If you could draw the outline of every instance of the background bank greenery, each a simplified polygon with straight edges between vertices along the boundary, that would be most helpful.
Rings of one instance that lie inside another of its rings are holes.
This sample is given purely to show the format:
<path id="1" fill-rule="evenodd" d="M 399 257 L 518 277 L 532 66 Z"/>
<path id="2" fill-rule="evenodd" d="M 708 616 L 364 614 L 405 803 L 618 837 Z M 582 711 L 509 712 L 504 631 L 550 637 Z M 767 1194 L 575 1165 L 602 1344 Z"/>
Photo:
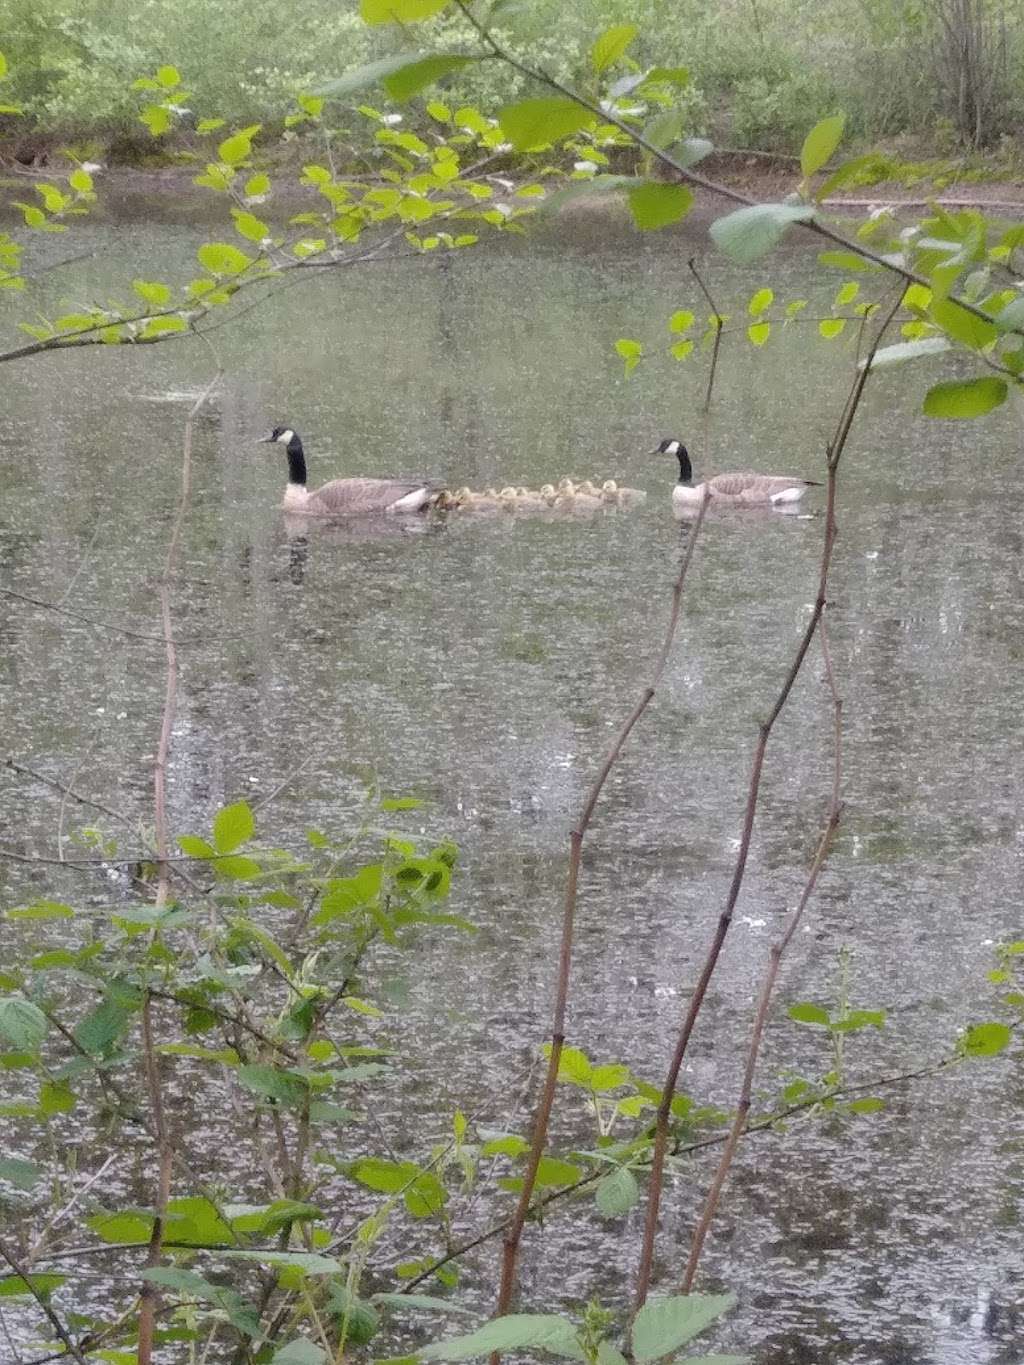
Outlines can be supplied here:
<path id="1" fill-rule="evenodd" d="M 595 36 L 610 24 L 635 23 L 642 34 L 631 54 L 638 65 L 685 65 L 691 75 L 685 103 L 691 134 L 709 134 L 720 145 L 797 152 L 807 128 L 839 107 L 848 113 L 848 135 L 869 140 L 892 139 L 918 150 L 944 153 L 959 145 L 1012 151 L 1024 117 L 1024 2 L 1018 0 L 789 0 L 501 0 L 477 8 L 526 61 L 581 89 L 592 81 L 586 57 Z M 172 60 L 185 74 L 196 110 L 261 122 L 284 119 L 297 90 L 310 90 L 344 70 L 412 45 L 450 49 L 468 30 L 458 15 L 449 14 L 411 31 L 392 25 L 369 27 L 361 22 L 357 0 L 309 0 L 284 12 L 275 0 L 143 0 L 0 0 L 0 32 L 15 78 L 8 91 L 30 118 L 6 130 L 24 139 L 27 128 L 42 137 L 91 135 L 115 142 L 115 154 L 150 151 L 129 86 L 137 75 Z M 461 72 L 451 88 L 452 97 L 486 107 L 528 94 L 526 78 L 492 61 Z"/>

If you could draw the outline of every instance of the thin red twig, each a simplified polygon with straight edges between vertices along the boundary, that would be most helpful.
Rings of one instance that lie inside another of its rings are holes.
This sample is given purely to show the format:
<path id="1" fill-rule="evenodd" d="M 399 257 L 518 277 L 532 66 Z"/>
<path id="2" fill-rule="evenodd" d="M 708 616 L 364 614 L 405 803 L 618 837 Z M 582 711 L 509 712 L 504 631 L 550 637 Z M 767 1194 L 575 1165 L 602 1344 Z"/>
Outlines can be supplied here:
<path id="1" fill-rule="evenodd" d="M 565 1039 L 565 1021 L 568 998 L 580 860 L 583 841 L 605 781 L 618 758 L 630 733 L 654 697 L 670 654 L 680 616 L 683 588 L 707 508 L 706 498 L 695 521 L 673 587 L 669 621 L 650 681 L 614 739 L 587 796 L 577 823 L 570 836 L 570 856 L 564 901 L 562 931 L 551 1038 L 551 1047 L 543 1089 L 534 1119 L 530 1152 L 516 1209 L 504 1236 L 501 1280 L 496 1315 L 508 1313 L 513 1298 L 518 1249 L 535 1188 L 537 1172 L 544 1150 L 561 1054 Z"/>

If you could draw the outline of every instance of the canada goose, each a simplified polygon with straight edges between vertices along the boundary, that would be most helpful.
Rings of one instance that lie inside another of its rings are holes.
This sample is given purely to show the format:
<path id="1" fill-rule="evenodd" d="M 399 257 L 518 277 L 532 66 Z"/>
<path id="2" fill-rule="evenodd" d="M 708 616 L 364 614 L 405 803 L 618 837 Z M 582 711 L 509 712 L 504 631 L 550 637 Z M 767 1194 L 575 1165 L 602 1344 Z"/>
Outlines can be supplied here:
<path id="1" fill-rule="evenodd" d="M 279 443 L 285 445 L 288 458 L 289 474 L 283 505 L 290 512 L 325 517 L 382 513 L 408 513 L 421 511 L 437 499 L 439 489 L 422 481 L 369 478 L 349 478 L 333 480 L 311 493 L 306 487 L 307 475 L 305 458 L 301 439 L 292 428 L 276 427 L 268 436 L 261 438 L 260 443 Z"/>
<path id="2" fill-rule="evenodd" d="M 700 504 L 708 492 L 712 501 L 740 505 L 780 505 L 801 500 L 808 486 L 820 486 L 817 482 L 796 477 L 760 474 L 753 472 L 736 472 L 720 474 L 698 484 L 694 484 L 692 467 L 686 447 L 678 439 L 670 438 L 662 441 L 655 453 L 672 455 L 679 460 L 680 475 L 672 494 L 673 504 L 678 507 L 688 507 Z"/>

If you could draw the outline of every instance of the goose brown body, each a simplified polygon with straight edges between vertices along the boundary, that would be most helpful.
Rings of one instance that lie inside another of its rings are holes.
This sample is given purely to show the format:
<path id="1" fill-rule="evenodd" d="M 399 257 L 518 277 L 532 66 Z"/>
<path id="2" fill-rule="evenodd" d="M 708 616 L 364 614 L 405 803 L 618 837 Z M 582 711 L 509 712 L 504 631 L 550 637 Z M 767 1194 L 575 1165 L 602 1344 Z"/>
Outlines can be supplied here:
<path id="1" fill-rule="evenodd" d="M 763 474 L 751 471 L 722 473 L 698 483 L 694 482 L 692 468 L 686 447 L 675 438 L 662 441 L 657 453 L 670 454 L 679 460 L 680 477 L 673 490 L 673 505 L 684 508 L 700 504 L 707 495 L 713 502 L 749 506 L 775 506 L 800 501 L 809 486 L 818 486 L 816 481 L 785 475 Z"/>
<path id="2" fill-rule="evenodd" d="M 290 428 L 275 428 L 273 432 L 261 440 L 285 445 L 288 457 L 289 477 L 282 504 L 288 512 L 312 516 L 333 517 L 420 512 L 433 503 L 440 491 L 428 481 L 359 477 L 334 480 L 311 492 L 307 487 L 305 455 L 300 437 Z"/>

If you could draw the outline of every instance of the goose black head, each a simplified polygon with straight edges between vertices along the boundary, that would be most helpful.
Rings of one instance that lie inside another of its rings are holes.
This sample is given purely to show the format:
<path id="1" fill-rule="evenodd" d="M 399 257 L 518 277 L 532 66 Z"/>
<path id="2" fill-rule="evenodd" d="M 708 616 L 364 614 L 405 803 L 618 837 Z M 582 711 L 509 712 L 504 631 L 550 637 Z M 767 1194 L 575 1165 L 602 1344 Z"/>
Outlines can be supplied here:
<path id="1" fill-rule="evenodd" d="M 687 449 L 680 440 L 673 438 L 667 438 L 662 440 L 654 453 L 670 455 L 678 459 L 680 468 L 680 482 L 685 483 L 691 482 L 693 477 L 692 468 Z"/>
<path id="2" fill-rule="evenodd" d="M 260 439 L 258 443 L 280 443 L 288 447 L 295 445 L 301 447 L 301 442 L 296 432 L 292 428 L 279 426 L 274 428 L 270 434 Z"/>

